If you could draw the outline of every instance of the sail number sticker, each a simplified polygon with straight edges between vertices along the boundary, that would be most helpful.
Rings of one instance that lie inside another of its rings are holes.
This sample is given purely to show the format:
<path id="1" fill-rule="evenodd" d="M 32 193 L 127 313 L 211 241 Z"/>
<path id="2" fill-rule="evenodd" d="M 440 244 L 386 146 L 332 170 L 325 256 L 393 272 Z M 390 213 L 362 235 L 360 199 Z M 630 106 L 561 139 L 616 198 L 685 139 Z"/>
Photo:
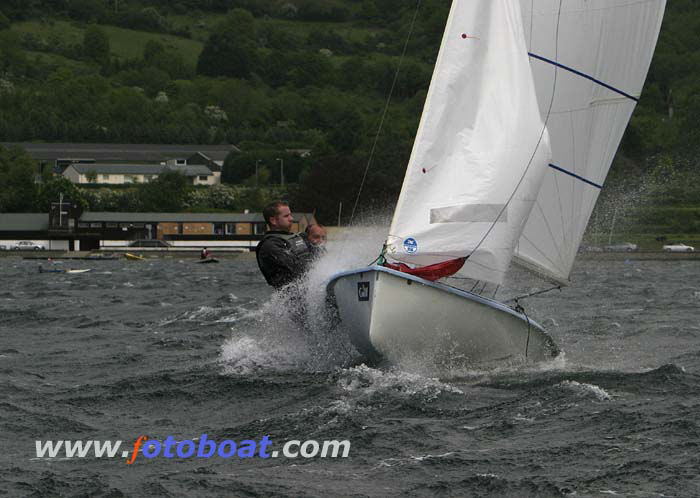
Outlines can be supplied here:
<path id="1" fill-rule="evenodd" d="M 417 242 L 414 238 L 410 237 L 406 238 L 403 242 L 403 247 L 405 252 L 409 254 L 412 254 L 417 252 L 418 250 L 418 246 Z"/>
<path id="2" fill-rule="evenodd" d="M 358 301 L 369 301 L 370 293 L 370 282 L 363 282 L 361 281 L 357 283 L 358 293 Z"/>

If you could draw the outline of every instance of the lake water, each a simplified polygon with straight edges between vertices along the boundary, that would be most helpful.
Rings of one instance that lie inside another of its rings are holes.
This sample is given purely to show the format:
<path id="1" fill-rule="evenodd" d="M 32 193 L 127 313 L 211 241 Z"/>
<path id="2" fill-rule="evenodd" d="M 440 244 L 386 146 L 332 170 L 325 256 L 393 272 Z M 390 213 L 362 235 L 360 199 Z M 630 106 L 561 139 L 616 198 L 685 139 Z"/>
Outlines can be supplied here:
<path id="1" fill-rule="evenodd" d="M 86 274 L 37 273 L 38 262 L 12 257 L 0 258 L 0 492 L 9 496 L 509 496 L 699 496 L 700 330 L 700 262 L 578 261 L 573 274 L 574 286 L 526 300 L 527 313 L 545 326 L 565 353 L 547 364 L 501 366 L 495 369 L 442 369 L 430 363 L 374 368 L 355 363 L 346 341 L 315 329 L 303 330 L 285 311 L 290 301 L 273 295 L 259 274 L 253 255 L 245 254 L 206 266 L 189 259 L 166 258 L 143 261 L 58 262 L 51 267 L 92 268 Z M 36 458 L 35 440 L 122 440 L 129 450 L 140 435 L 163 441 L 170 434 L 178 441 L 200 438 L 202 433 L 215 440 L 258 440 L 267 434 L 277 448 L 286 440 L 349 440 L 349 458 L 138 458 L 128 466 L 123 458 Z M 351 250 L 339 243 L 317 267 L 304 298 L 317 303 L 322 294 L 320 283 L 331 271 L 373 260 L 370 250 Z M 521 281 L 499 292 L 499 299 L 534 289 Z"/>

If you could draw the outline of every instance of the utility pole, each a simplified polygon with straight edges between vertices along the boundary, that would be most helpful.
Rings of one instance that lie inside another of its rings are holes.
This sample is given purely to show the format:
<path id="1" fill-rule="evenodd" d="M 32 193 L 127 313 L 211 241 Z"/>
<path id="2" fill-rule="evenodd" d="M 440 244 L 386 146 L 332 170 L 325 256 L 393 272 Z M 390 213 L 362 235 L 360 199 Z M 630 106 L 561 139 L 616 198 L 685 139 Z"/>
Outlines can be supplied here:
<path id="1" fill-rule="evenodd" d="M 615 223 L 617 212 L 618 207 L 616 206 L 615 205 L 611 226 L 608 243 L 608 245 L 612 245 L 612 240 Z"/>
<path id="2" fill-rule="evenodd" d="M 63 211 L 62 207 L 63 195 L 64 194 L 60 193 L 59 200 L 59 227 L 63 228 L 62 227 L 62 219 Z"/>
<path id="3" fill-rule="evenodd" d="M 339 205 L 338 218 L 338 222 L 337 226 L 340 227 L 341 225 L 341 221 L 342 205 L 342 201 L 340 201 Z"/>
<path id="4" fill-rule="evenodd" d="M 276 158 L 276 160 L 280 162 L 280 172 L 281 186 L 284 186 L 284 182 L 283 163 L 283 159 L 281 158 Z"/>

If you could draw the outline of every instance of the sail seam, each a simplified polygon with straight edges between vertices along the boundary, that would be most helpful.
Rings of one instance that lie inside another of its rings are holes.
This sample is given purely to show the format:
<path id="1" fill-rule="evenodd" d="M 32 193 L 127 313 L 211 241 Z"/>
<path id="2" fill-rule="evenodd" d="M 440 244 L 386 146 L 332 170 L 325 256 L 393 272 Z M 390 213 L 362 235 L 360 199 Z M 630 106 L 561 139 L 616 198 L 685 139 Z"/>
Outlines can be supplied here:
<path id="1" fill-rule="evenodd" d="M 554 261 L 546 254 L 534 244 L 535 243 L 526 236 L 524 234 L 523 237 L 527 242 L 531 244 L 534 249 L 542 256 L 554 267 L 563 274 L 562 270 L 558 263 Z M 537 270 L 539 273 L 546 274 L 546 272 L 541 270 Z M 520 257 L 519 257 L 520 260 L 525 259 Z"/>
<path id="2" fill-rule="evenodd" d="M 539 55 L 529 52 L 528 55 L 533 58 L 550 64 L 587 79 L 599 85 L 617 93 L 636 102 L 640 99 L 631 95 L 589 75 L 575 69 Z"/>
<path id="3" fill-rule="evenodd" d="M 566 174 L 575 178 L 583 182 L 595 187 L 599 189 L 603 189 L 603 186 L 594 182 L 574 173 L 560 167 L 556 165 L 549 163 L 549 167 Z"/>

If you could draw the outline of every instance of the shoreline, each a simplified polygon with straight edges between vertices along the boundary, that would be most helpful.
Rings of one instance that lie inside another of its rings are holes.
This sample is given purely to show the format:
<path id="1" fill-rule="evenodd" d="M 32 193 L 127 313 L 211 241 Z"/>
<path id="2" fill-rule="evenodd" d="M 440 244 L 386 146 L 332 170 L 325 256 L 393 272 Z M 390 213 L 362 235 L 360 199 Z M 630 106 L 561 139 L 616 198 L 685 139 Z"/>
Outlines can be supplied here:
<path id="1" fill-rule="evenodd" d="M 639 251 L 629 252 L 585 252 L 577 255 L 576 260 L 625 261 L 623 260 L 638 261 L 700 261 L 700 251 L 690 252 Z M 103 261 L 125 259 L 124 252 L 107 253 L 84 251 L 11 251 L 5 250 L 0 252 L 0 257 L 9 257 L 18 256 L 25 260 L 70 260 Z M 148 250 L 146 251 L 132 251 L 132 253 L 140 255 L 147 259 L 155 258 L 164 259 L 168 258 L 187 259 L 199 259 L 199 251 L 172 251 Z M 254 251 L 212 251 L 212 256 L 218 259 L 229 259 L 254 255 Z"/>

